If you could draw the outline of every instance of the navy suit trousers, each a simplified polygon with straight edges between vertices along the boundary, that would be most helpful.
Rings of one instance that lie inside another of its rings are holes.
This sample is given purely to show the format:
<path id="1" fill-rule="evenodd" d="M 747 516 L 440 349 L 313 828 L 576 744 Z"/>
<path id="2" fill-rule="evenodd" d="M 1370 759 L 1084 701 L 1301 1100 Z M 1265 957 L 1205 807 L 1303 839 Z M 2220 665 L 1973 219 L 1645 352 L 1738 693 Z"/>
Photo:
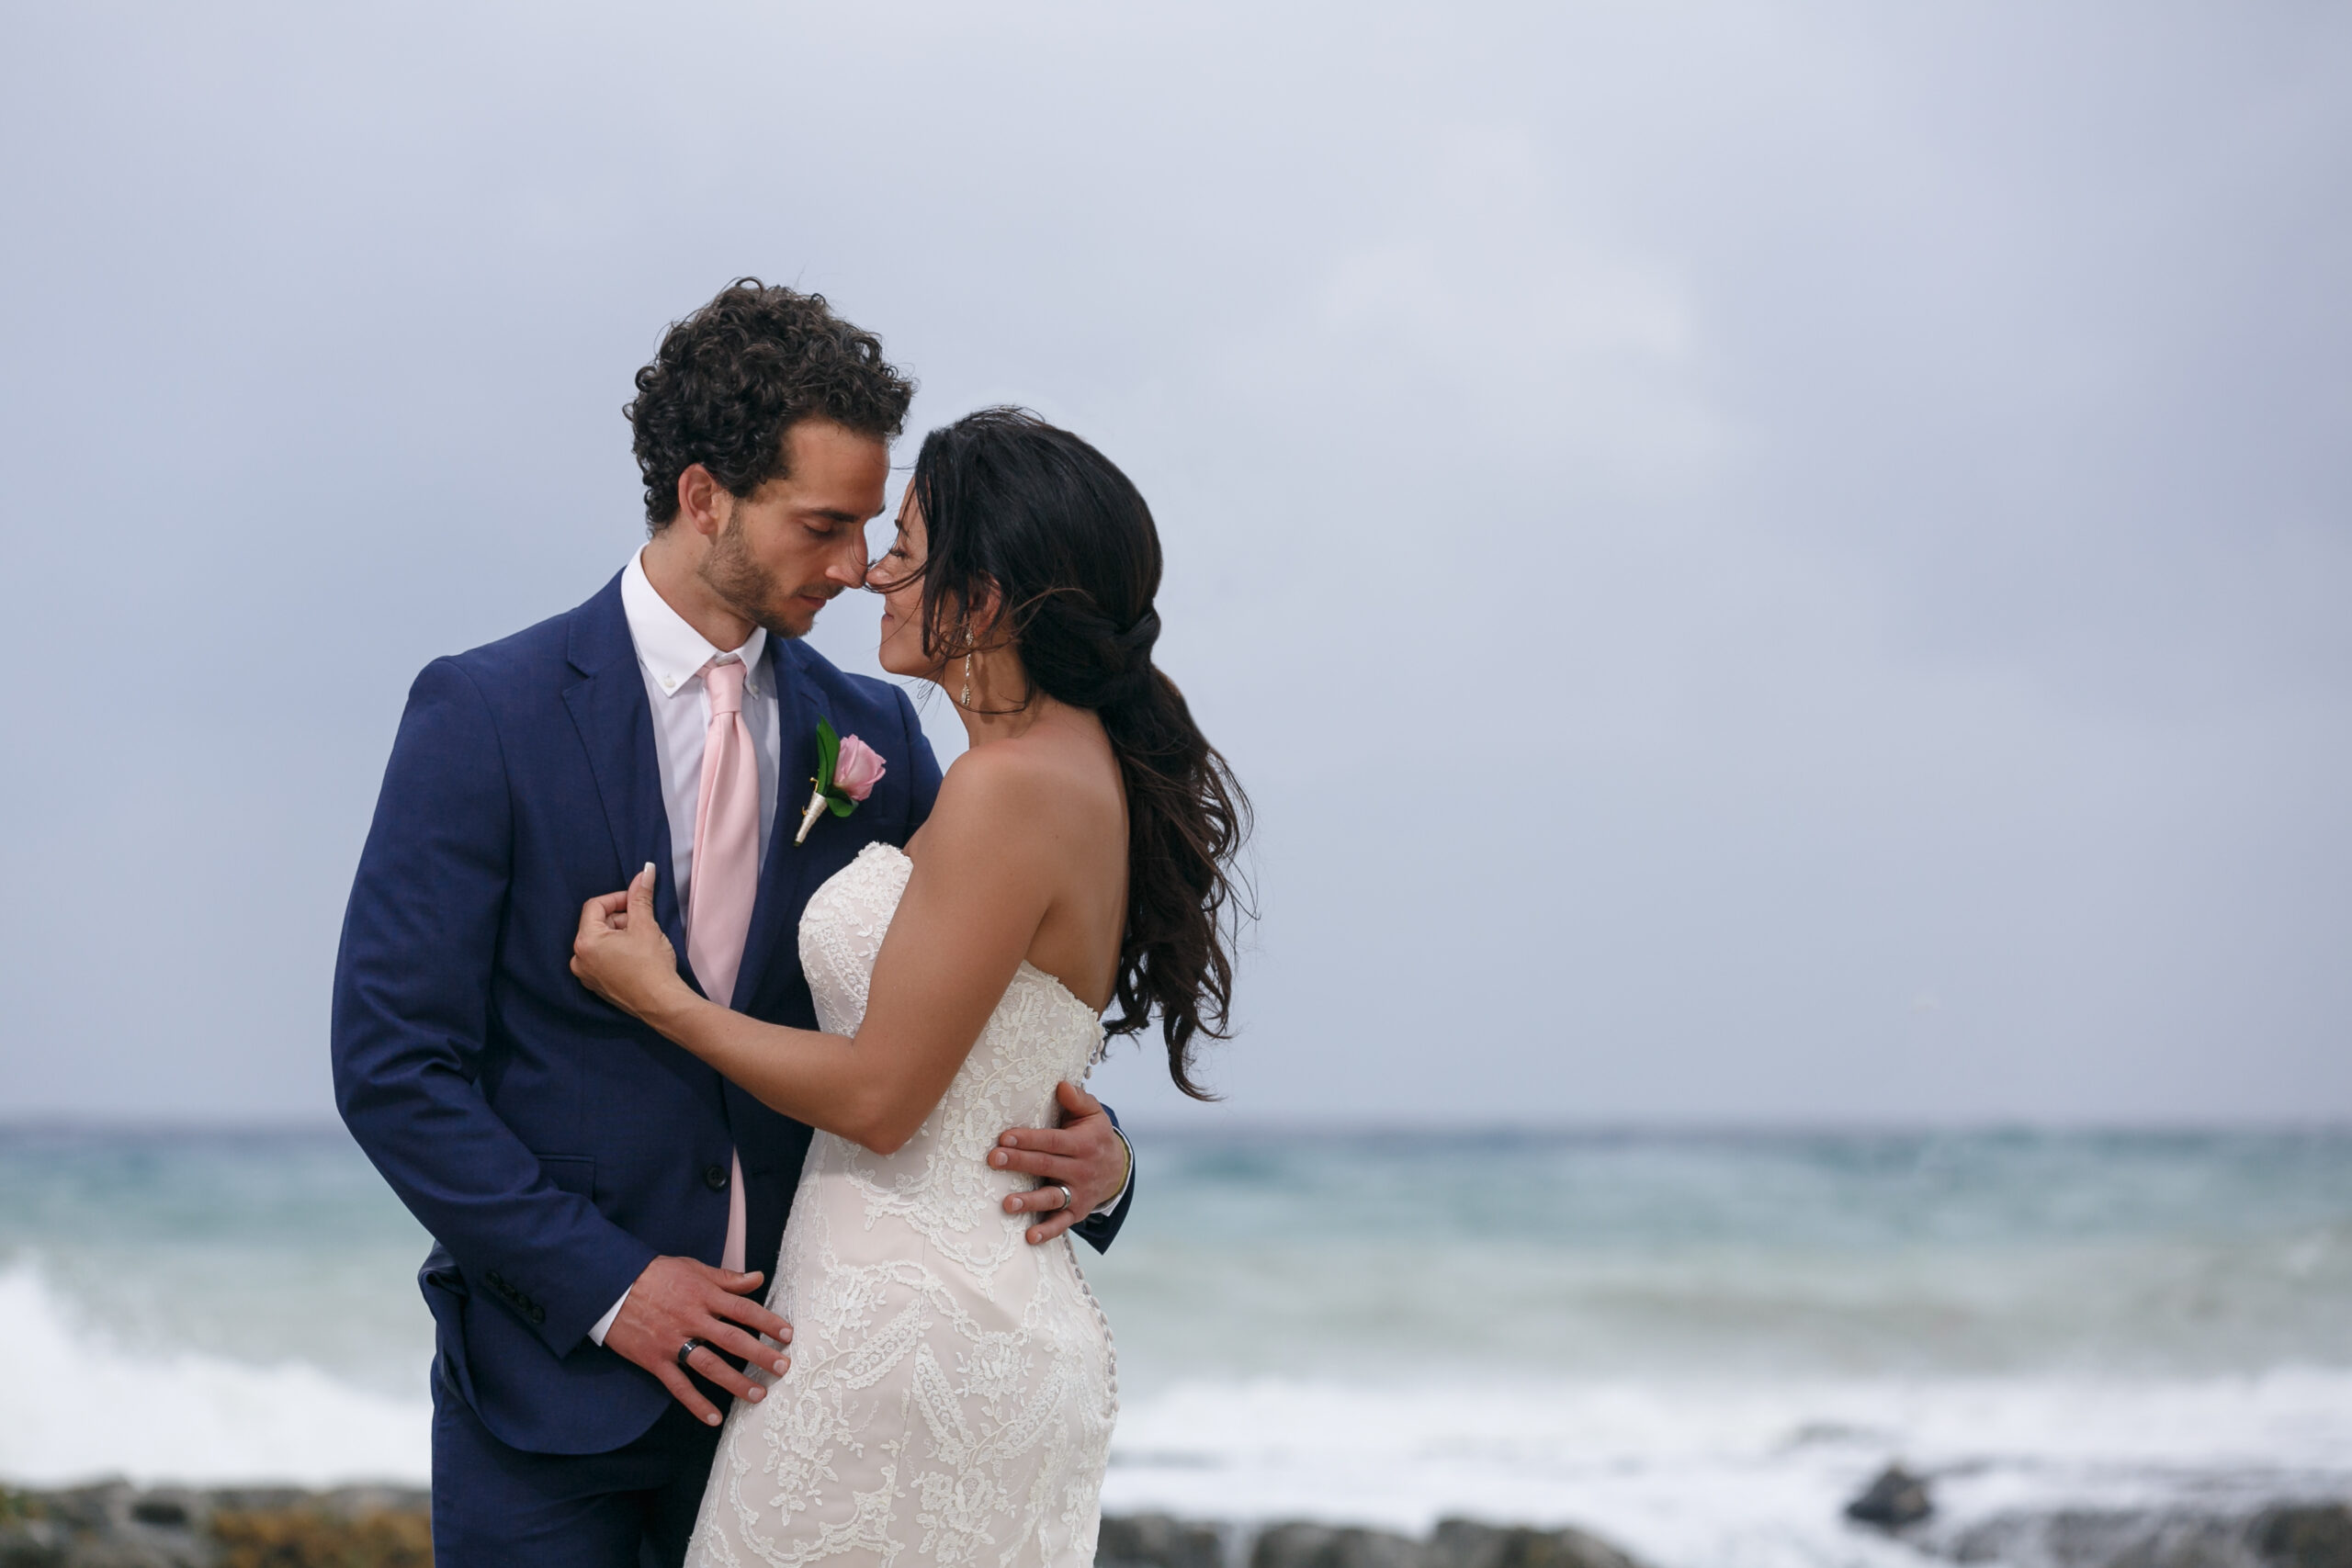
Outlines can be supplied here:
<path id="1" fill-rule="evenodd" d="M 534 1454 L 502 1442 L 435 1370 L 434 1377 L 432 1529 L 435 1568 L 677 1568 L 682 1563 L 717 1448 L 720 1429 L 706 1426 L 673 1401 L 646 1433 L 616 1450 L 586 1456 Z"/>

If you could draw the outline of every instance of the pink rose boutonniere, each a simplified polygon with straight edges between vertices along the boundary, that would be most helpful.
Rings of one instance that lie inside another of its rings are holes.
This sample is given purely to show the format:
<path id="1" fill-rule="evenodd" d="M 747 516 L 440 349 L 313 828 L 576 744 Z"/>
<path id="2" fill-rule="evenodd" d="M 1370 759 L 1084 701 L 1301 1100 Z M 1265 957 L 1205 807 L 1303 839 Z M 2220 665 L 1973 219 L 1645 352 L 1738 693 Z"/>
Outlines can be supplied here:
<path id="1" fill-rule="evenodd" d="M 835 817 L 846 817 L 867 797 L 887 771 L 883 758 L 854 735 L 841 738 L 827 720 L 820 718 L 817 727 L 820 771 L 795 839 L 796 847 L 804 843 L 818 817 L 828 808 Z"/>

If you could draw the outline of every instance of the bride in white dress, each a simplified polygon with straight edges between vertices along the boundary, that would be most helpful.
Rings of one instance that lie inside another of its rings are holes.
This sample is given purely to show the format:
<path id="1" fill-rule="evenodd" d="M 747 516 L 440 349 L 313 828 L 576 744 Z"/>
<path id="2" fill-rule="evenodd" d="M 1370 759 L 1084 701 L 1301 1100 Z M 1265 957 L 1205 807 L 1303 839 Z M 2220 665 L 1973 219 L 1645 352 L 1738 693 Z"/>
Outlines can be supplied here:
<path id="1" fill-rule="evenodd" d="M 763 1024 L 701 999 L 685 984 L 650 907 L 650 875 L 585 910 L 573 966 L 584 981 L 776 1109 L 817 1127 L 787 1224 L 769 1305 L 794 1326 L 788 1369 L 729 1413 L 687 1558 L 694 1564 L 1079 1568 L 1091 1562 L 1117 1390 L 1110 1332 L 1066 1237 L 1026 1246 L 1022 1179 L 987 1165 L 999 1128 L 1048 1122 L 1060 1081 L 1082 1081 L 1109 1033 L 1137 1032 L 1157 1013 L 1176 1084 L 1193 1094 L 1192 1042 L 1222 1035 L 1231 973 L 1223 917 L 1235 908 L 1227 868 L 1246 826 L 1247 802 L 1151 655 L 1161 554 L 1148 507 L 1122 473 L 1081 440 L 1016 411 L 990 409 L 927 437 L 900 511 L 895 545 L 867 580 L 883 595 L 882 664 L 945 687 L 972 739 L 906 851 L 872 843 L 808 900 L 798 942 L 822 1032 Z"/>

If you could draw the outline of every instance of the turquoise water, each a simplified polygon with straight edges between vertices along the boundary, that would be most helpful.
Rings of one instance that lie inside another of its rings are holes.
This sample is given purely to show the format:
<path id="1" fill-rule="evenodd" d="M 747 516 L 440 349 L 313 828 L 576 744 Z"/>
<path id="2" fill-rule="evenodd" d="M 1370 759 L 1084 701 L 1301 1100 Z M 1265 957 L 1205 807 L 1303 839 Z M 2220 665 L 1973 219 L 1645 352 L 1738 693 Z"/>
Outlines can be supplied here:
<path id="1" fill-rule="evenodd" d="M 1169 1360 L 1259 1371 L 1306 1367 L 1335 1372 L 1394 1352 L 1401 1339 L 1453 1370 L 1824 1374 L 2099 1371 L 2165 1374 L 2245 1371 L 2299 1363 L 2352 1366 L 2352 1135 L 2327 1134 L 1953 1134 L 1687 1137 L 1393 1134 L 1168 1144 L 1155 1149 L 1149 1196 L 1118 1250 L 1093 1271 L 1106 1300 L 1126 1308 L 1136 1370 L 1157 1377 Z"/>
<path id="2" fill-rule="evenodd" d="M 1139 1206 L 1114 1253 L 1086 1265 L 1119 1337 L 1124 1408 L 1109 1502 L 1226 1517 L 1306 1515 L 1419 1527 L 1446 1509 L 1600 1525 L 1667 1563 L 1876 1561 L 1835 1518 L 1844 1491 L 1892 1456 L 1943 1469 L 1949 1509 L 2352 1491 L 2352 1132 L 1690 1135 L 1381 1133 L 1189 1136 L 1143 1131 Z M 340 1132 L 225 1134 L 23 1129 L 0 1132 L 0 1473 L 43 1480 L 115 1470 L 154 1477 L 419 1476 L 429 1326 L 412 1279 L 427 1241 Z"/>

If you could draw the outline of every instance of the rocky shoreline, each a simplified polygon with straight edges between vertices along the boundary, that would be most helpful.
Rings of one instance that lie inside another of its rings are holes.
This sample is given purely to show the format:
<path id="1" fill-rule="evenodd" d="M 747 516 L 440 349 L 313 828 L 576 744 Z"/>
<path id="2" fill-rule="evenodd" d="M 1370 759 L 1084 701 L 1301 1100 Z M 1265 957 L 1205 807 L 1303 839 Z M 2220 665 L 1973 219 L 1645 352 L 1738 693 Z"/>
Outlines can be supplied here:
<path id="1" fill-rule="evenodd" d="M 139 1488 L 119 1481 L 52 1491 L 0 1490 L 0 1568 L 432 1568 L 428 1495 L 419 1490 L 360 1486 L 319 1493 L 286 1488 Z M 1098 1545 L 1098 1568 L 1646 1568 L 1627 1553 L 1580 1530 L 1498 1528 L 1449 1519 L 1425 1541 L 1376 1530 L 1295 1523 L 1250 1528 L 1144 1516 L 1105 1517 Z"/>
<path id="2" fill-rule="evenodd" d="M 139 1488 L 121 1481 L 56 1490 L 0 1490 L 0 1568 L 432 1568 L 427 1496 L 422 1490 L 350 1486 L 322 1493 L 291 1488 Z M 2352 1568 L 2352 1505 L 2317 1503 L 2272 1506 L 2244 1514 L 2062 1512 L 1996 1517 L 1957 1530 L 1937 1529 L 1926 1515 L 1883 1531 L 1932 1561 L 2030 1568 Z M 1239 1526 L 1148 1515 L 1105 1517 L 1098 1547 L 1097 1568 L 1648 1568 L 1627 1551 L 1579 1529 L 1507 1527 L 1449 1518 L 1424 1540 L 1380 1530 L 1304 1523 Z"/>
<path id="3" fill-rule="evenodd" d="M 318 1493 L 296 1488 L 140 1488 L 118 1481 L 50 1491 L 0 1489 L 0 1568 L 432 1568 L 428 1495 L 422 1490 L 363 1486 Z"/>

